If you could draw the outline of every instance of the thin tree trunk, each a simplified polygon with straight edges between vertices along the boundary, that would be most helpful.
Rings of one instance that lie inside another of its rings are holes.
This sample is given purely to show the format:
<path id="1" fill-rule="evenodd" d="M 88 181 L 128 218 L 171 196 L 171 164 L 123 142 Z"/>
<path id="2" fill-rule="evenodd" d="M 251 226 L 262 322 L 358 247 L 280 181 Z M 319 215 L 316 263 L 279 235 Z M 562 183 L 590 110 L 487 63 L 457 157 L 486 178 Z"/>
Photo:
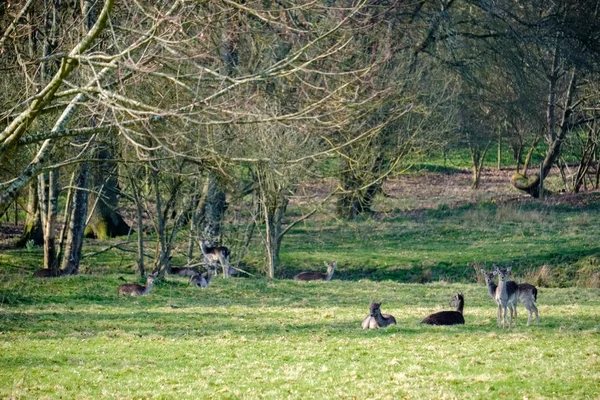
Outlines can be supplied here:
<path id="1" fill-rule="evenodd" d="M 44 220 L 44 268 L 49 269 L 52 276 L 58 276 L 58 261 L 56 251 L 55 235 L 56 233 L 56 221 L 58 209 L 58 177 L 59 175 L 57 170 L 53 170 L 48 173 L 48 178 L 47 187 L 42 187 L 43 192 L 46 194 L 43 200 L 46 205 L 43 209 L 46 213 Z M 44 179 L 40 180 L 42 185 L 46 186 L 46 181 Z"/>
<path id="2" fill-rule="evenodd" d="M 40 212 L 38 192 L 38 186 L 36 181 L 32 180 L 29 184 L 29 190 L 27 208 L 27 215 L 24 228 L 24 232 L 16 243 L 16 247 L 21 248 L 25 247 L 29 241 L 32 241 L 34 245 L 42 246 L 44 242 L 43 237 L 43 232 Z"/>
<path id="3" fill-rule="evenodd" d="M 79 165 L 75 182 L 77 188 L 74 193 L 72 203 L 70 219 L 67 242 L 65 249 L 65 257 L 63 261 L 62 268 L 64 274 L 77 274 L 79 270 L 86 221 L 88 208 L 88 194 L 90 167 L 89 162 L 85 162 Z"/>

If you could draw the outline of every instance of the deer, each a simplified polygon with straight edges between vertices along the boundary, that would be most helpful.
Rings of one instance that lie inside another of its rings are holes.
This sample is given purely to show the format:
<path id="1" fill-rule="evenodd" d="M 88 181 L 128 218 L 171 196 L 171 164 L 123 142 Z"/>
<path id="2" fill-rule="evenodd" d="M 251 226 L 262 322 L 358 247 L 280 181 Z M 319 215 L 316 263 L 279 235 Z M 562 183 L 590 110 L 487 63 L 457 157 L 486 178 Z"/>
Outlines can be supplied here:
<path id="1" fill-rule="evenodd" d="M 47 268 L 43 268 L 36 271 L 35 271 L 33 276 L 36 278 L 45 278 L 58 277 L 64 275 L 64 271 L 60 269 L 53 271 Z"/>
<path id="2" fill-rule="evenodd" d="M 381 299 L 379 303 L 371 301 L 369 308 L 370 312 L 368 316 L 364 318 L 361 324 L 361 329 L 376 329 L 386 327 L 390 325 L 395 325 L 396 321 L 394 317 L 390 314 L 382 314 L 380 308 L 383 301 Z"/>
<path id="3" fill-rule="evenodd" d="M 135 296 L 142 296 L 147 295 L 150 291 L 152 287 L 153 283 L 155 279 L 155 275 L 151 274 L 147 276 L 147 280 L 145 286 L 140 285 L 136 283 L 129 283 L 123 284 L 118 287 L 118 294 L 122 295 Z"/>
<path id="4" fill-rule="evenodd" d="M 209 286 L 210 282 L 214 276 L 216 271 L 217 270 L 213 268 L 209 268 L 206 272 L 201 274 L 199 273 L 195 275 L 190 278 L 190 285 L 193 285 L 202 288 L 206 288 Z"/>
<path id="5" fill-rule="evenodd" d="M 494 294 L 494 298 L 498 306 L 498 326 L 504 329 L 506 324 L 507 316 L 507 309 L 510 309 L 510 317 L 509 328 L 512 328 L 513 312 L 515 316 L 515 321 L 517 318 L 517 312 L 516 307 L 518 287 L 514 281 L 507 281 L 507 278 L 512 268 L 509 267 L 501 269 L 495 265 L 493 274 L 499 276 L 499 281 Z"/>
<path id="6" fill-rule="evenodd" d="M 450 302 L 450 306 L 456 307 L 456 311 L 443 311 L 432 314 L 424 318 L 421 322 L 422 324 L 437 325 L 450 325 L 465 324 L 463 313 L 464 307 L 464 295 L 461 293 L 457 293 Z"/>
<path id="7" fill-rule="evenodd" d="M 528 283 L 517 283 L 513 281 L 507 281 L 507 288 L 511 293 L 516 287 L 517 294 L 515 299 L 521 302 L 527 310 L 529 314 L 527 324 L 529 327 L 533 313 L 535 313 L 536 325 L 539 324 L 539 317 L 538 310 L 535 304 L 537 300 L 537 289 L 535 286 Z M 494 272 L 487 272 L 483 269 L 480 270 L 484 277 L 490 295 L 494 300 L 497 287 L 494 281 L 495 276 Z M 515 310 L 515 326 L 517 323 L 516 300 L 513 304 L 511 303 Z"/>
<path id="8" fill-rule="evenodd" d="M 192 277 L 200 274 L 200 270 L 196 268 L 190 267 L 171 267 L 170 270 L 169 274 L 172 275 L 176 275 L 184 277 Z"/>
<path id="9" fill-rule="evenodd" d="M 203 239 L 200 239 L 199 242 L 201 250 L 203 254 L 209 265 L 214 266 L 218 260 L 221 265 L 223 272 L 223 277 L 227 278 L 233 273 L 232 269 L 230 265 L 230 252 L 228 248 L 224 246 L 209 246 L 207 241 Z"/>
<path id="10" fill-rule="evenodd" d="M 295 275 L 293 279 L 299 281 L 303 281 L 322 280 L 327 281 L 331 280 L 335 269 L 337 265 L 337 261 L 330 263 L 324 262 L 324 265 L 328 268 L 326 273 L 321 272 L 311 271 L 300 272 L 299 274 Z"/>

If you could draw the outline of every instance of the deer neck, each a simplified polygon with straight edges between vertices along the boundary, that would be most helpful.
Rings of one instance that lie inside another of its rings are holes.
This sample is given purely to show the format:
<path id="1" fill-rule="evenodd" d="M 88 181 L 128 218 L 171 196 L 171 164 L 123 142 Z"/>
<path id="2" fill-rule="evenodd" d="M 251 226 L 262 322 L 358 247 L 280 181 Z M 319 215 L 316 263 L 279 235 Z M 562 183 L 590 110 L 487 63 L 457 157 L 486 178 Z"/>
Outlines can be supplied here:
<path id="1" fill-rule="evenodd" d="M 498 285 L 496 289 L 496 293 L 495 297 L 497 301 L 505 302 L 508 301 L 508 294 L 505 280 L 500 279 Z"/>
<path id="2" fill-rule="evenodd" d="M 456 311 L 461 313 L 462 314 L 463 314 L 464 306 L 464 300 L 460 299 L 459 298 L 457 306 Z"/>
<path id="3" fill-rule="evenodd" d="M 332 276 L 333 276 L 334 270 L 332 267 L 330 270 L 329 268 L 325 277 L 326 282 L 327 281 L 331 280 Z"/>
<path id="4" fill-rule="evenodd" d="M 387 320 L 382 314 L 380 310 L 376 311 L 378 312 L 375 312 L 373 317 L 374 317 L 379 326 L 386 326 L 388 322 L 388 318 Z"/>
<path id="5" fill-rule="evenodd" d="M 496 294 L 496 291 L 498 286 L 491 280 L 489 280 L 487 284 L 488 289 L 489 293 L 492 298 L 495 298 Z"/>
<path id="6" fill-rule="evenodd" d="M 145 286 L 142 292 L 143 295 L 145 295 L 149 293 L 152 287 L 153 283 L 153 281 L 148 281 Z"/>

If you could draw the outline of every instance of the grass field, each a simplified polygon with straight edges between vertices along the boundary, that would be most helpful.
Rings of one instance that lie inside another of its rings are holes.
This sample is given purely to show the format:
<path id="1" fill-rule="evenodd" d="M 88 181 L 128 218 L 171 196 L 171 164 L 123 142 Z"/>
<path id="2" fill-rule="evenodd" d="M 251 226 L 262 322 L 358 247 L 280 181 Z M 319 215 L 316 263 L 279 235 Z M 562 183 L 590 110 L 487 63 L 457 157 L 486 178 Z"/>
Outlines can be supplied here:
<path id="1" fill-rule="evenodd" d="M 46 280 L 4 275 L 1 288 L 2 302 L 0 318 L 0 397 L 32 399 L 55 398 L 243 398 L 295 399 L 363 398 L 599 398 L 600 362 L 599 289 L 539 289 L 540 325 L 527 327 L 523 306 L 517 328 L 503 330 L 496 327 L 495 307 L 482 284 L 401 284 L 391 281 L 342 281 L 299 283 L 290 280 L 234 279 L 227 281 L 218 278 L 208 290 L 195 290 L 180 278 L 159 283 L 146 298 L 119 298 L 116 293 L 118 275 L 70 277 Z M 466 297 L 465 326 L 449 327 L 420 326 L 419 320 L 430 313 L 447 308 L 452 294 L 461 290 Z M 384 330 L 361 331 L 360 320 L 367 315 L 369 299 L 385 299 L 381 310 L 394 314 L 399 324 Z"/>
<path id="2" fill-rule="evenodd" d="M 354 221 L 337 221 L 326 211 L 290 230 L 283 242 L 278 278 L 288 278 L 300 270 L 324 270 L 323 261 L 338 260 L 338 268 L 331 282 L 300 283 L 286 279 L 267 280 L 260 277 L 263 256 L 256 245 L 244 259 L 244 266 L 257 275 L 251 278 L 215 279 L 208 289 L 191 288 L 182 277 L 158 282 L 148 297 L 119 299 L 116 289 L 122 280 L 136 281 L 133 256 L 115 249 L 82 259 L 81 275 L 45 280 L 31 278 L 43 259 L 41 249 L 3 250 L 0 254 L 0 398 L 29 399 L 157 399 L 333 399 L 415 399 L 472 398 L 543 399 L 599 399 L 600 395 L 600 250 L 596 236 L 600 221 L 600 194 L 557 196 L 542 202 L 516 196 L 509 190 L 490 185 L 489 175 L 480 191 L 461 190 L 455 179 L 468 180 L 468 174 L 412 176 L 385 189 L 392 196 L 379 199 L 372 216 Z M 539 285 L 540 326 L 525 327 L 526 311 L 521 305 L 517 328 L 501 330 L 496 323 L 496 308 L 476 273 L 480 267 L 488 269 L 495 263 L 512 266 L 518 279 Z M 420 326 L 421 318 L 447 308 L 452 295 L 459 291 L 465 294 L 465 325 L 453 327 Z M 399 325 L 380 330 L 364 331 L 359 328 L 371 300 L 383 299 L 382 311 L 395 315 Z M 84 253 L 93 252 L 113 242 L 85 242 Z M 181 264 L 182 250 L 177 248 L 174 262 Z M 428 188 L 427 199 L 414 194 Z"/>

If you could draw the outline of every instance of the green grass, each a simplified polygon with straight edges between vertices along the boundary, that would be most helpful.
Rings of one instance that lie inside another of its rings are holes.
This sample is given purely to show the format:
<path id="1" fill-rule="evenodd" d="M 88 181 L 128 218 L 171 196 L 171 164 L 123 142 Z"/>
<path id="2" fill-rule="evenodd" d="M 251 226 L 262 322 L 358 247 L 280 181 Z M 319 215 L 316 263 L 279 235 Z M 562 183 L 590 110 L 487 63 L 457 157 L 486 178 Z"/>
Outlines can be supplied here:
<path id="1" fill-rule="evenodd" d="M 58 398 L 191 398 L 273 399 L 376 398 L 598 398 L 600 394 L 600 328 L 598 317 L 600 293 L 598 289 L 541 289 L 539 294 L 540 326 L 525 327 L 525 310 L 520 306 L 520 326 L 506 331 L 496 327 L 494 305 L 482 284 L 401 284 L 391 281 L 341 281 L 302 283 L 286 280 L 240 279 L 216 280 L 208 290 L 193 290 L 182 278 L 159 283 L 147 298 L 121 298 L 117 297 L 118 275 L 69 277 L 38 281 L 28 276 L 3 273 L 0 288 L 0 398 Z M 455 291 L 465 292 L 465 327 L 423 327 L 418 322 L 429 313 L 445 309 Z M 361 331 L 360 322 L 367 313 L 369 300 L 384 298 L 383 311 L 394 314 L 399 325 L 383 330 Z"/>

